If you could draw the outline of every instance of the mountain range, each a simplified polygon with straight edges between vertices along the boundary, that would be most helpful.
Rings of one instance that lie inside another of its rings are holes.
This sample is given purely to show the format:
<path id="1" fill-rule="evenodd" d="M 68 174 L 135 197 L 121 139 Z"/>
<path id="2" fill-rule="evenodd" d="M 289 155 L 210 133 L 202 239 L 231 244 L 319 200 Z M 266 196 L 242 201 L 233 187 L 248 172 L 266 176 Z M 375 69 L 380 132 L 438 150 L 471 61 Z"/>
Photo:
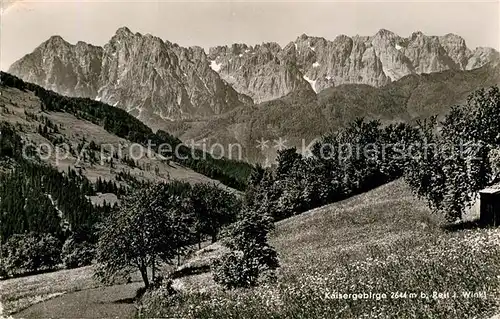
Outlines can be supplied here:
<path id="1" fill-rule="evenodd" d="M 498 84 L 498 63 L 500 55 L 495 49 L 479 47 L 473 50 L 467 47 L 464 39 L 457 35 L 429 36 L 417 31 L 405 38 L 383 28 L 372 36 L 353 36 L 339 35 L 332 41 L 319 37 L 302 35 L 282 48 L 278 43 L 265 43 L 258 45 L 237 44 L 210 48 L 207 53 L 201 46 L 186 48 L 154 36 L 132 32 L 124 26 L 102 47 L 81 42 L 70 44 L 59 36 L 52 37 L 12 65 L 9 72 L 23 79 L 64 95 L 91 98 L 124 109 L 154 129 L 166 129 L 185 139 L 206 139 L 223 143 L 238 142 L 248 147 L 259 137 L 271 138 L 284 136 L 293 140 L 299 137 L 316 137 L 356 116 L 395 119 L 413 119 L 432 112 L 439 113 L 451 104 L 457 103 L 478 86 Z M 427 103 L 411 97 L 419 93 Z"/>
<path id="2" fill-rule="evenodd" d="M 304 34 L 283 48 L 274 42 L 252 47 L 242 44 L 236 44 L 230 47 L 218 47 L 210 49 L 209 57 L 219 74 L 239 92 L 249 95 L 258 103 L 278 98 L 298 89 L 310 87 L 317 93 L 327 88 L 345 84 L 366 84 L 379 87 L 399 79 L 406 75 L 438 72 L 446 70 L 471 70 L 482 66 L 491 60 L 498 59 L 498 52 L 490 48 L 478 48 L 472 51 L 467 47 L 464 39 L 454 34 L 448 34 L 444 36 L 427 36 L 420 32 L 416 32 L 406 39 L 388 30 L 382 29 L 373 36 L 361 36 L 349 37 L 342 34 L 331 41 L 318 37 L 311 37 Z"/>
<path id="3" fill-rule="evenodd" d="M 468 71 L 450 70 L 428 74 L 406 76 L 399 80 L 378 88 L 364 84 L 346 84 L 326 89 L 317 94 L 308 90 L 293 92 L 283 97 L 249 107 L 239 107 L 225 114 L 204 120 L 188 120 L 172 122 L 167 130 L 184 141 L 195 140 L 207 140 L 206 145 L 220 144 L 224 145 L 241 144 L 245 151 L 244 156 L 247 160 L 261 162 L 275 157 L 277 149 L 273 143 L 281 138 L 286 140 L 286 147 L 296 146 L 302 152 L 315 139 L 344 126 L 359 117 L 379 120 L 384 123 L 405 122 L 414 123 L 418 120 L 436 115 L 442 118 L 452 106 L 465 102 L 468 95 L 479 88 L 500 85 L 500 63 L 490 63 L 480 68 Z M 268 147 L 263 150 L 256 147 L 261 140 L 269 141 Z"/>

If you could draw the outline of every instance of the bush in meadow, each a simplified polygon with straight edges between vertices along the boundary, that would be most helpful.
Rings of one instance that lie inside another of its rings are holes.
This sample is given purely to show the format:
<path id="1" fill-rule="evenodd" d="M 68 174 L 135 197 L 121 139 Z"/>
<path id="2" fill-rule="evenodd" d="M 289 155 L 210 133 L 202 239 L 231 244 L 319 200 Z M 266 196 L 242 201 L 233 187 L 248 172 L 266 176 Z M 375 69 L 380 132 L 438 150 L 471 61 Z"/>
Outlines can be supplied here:
<path id="1" fill-rule="evenodd" d="M 277 254 L 273 247 L 269 245 L 267 236 L 269 232 L 274 226 L 271 217 L 259 213 L 254 211 L 245 211 L 242 215 L 242 219 L 235 223 L 230 230 L 230 236 L 224 243 L 232 250 L 213 263 L 213 277 L 216 282 L 226 288 L 250 287 L 258 285 L 260 275 L 274 271 L 279 265 Z"/>
<path id="2" fill-rule="evenodd" d="M 59 240 L 50 234 L 32 232 L 25 234 L 16 234 L 11 236 L 6 242 L 3 247 L 3 264 L 7 273 L 12 274 L 19 274 L 36 272 L 42 270 L 47 270 L 54 269 L 60 262 L 60 258 L 61 248 Z"/>
<path id="3" fill-rule="evenodd" d="M 61 258 L 64 265 L 67 269 L 82 267 L 88 265 L 90 265 L 95 257 L 95 246 L 87 241 L 79 241 L 77 238 L 71 237 L 67 239 L 62 248 Z"/>

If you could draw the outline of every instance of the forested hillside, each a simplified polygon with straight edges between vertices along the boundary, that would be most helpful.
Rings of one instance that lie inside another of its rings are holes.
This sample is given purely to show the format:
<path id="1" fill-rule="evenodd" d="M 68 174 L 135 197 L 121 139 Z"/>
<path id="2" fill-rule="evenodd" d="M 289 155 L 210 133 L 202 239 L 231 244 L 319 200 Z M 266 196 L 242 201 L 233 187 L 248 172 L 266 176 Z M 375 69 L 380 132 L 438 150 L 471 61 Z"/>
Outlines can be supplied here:
<path id="1" fill-rule="evenodd" d="M 209 154 L 181 145 L 181 141 L 162 131 L 155 133 L 141 122 L 122 110 L 90 99 L 68 98 L 2 73 L 0 89 L 0 213 L 0 239 L 3 257 L 0 267 L 0 276 L 12 276 L 53 269 L 62 266 L 70 268 L 88 264 L 93 261 L 99 223 L 115 209 L 117 203 L 136 191 L 152 184 L 179 180 L 188 187 L 192 184 L 211 184 L 206 190 L 217 189 L 232 195 L 235 191 L 231 187 L 243 190 L 252 166 L 242 162 L 214 158 Z M 152 155 L 146 153 L 138 159 L 127 153 L 134 143 L 152 147 Z M 159 144 L 169 144 L 168 150 L 178 150 L 178 157 L 172 151 L 160 153 Z M 211 231 L 210 236 L 216 236 L 216 228 L 205 226 L 206 232 Z M 200 232 L 197 241 L 203 238 Z"/>
<path id="2" fill-rule="evenodd" d="M 92 245 L 95 241 L 96 224 L 101 217 L 107 215 L 113 207 L 107 202 L 100 206 L 93 206 L 88 197 L 96 194 L 97 188 L 85 177 L 70 169 L 66 172 L 62 172 L 39 160 L 32 160 L 24 158 L 22 150 L 33 155 L 34 150 L 24 144 L 21 138 L 10 124 L 0 123 L 0 164 L 5 170 L 0 176 L 0 235 L 0 239 L 3 244 L 2 249 L 4 253 L 1 265 L 0 273 L 9 272 L 14 275 L 26 272 L 34 272 L 54 267 L 60 260 L 75 252 L 74 248 L 61 256 L 61 249 L 66 239 L 74 240 L 79 245 Z M 84 265 L 90 261 L 82 258 L 79 262 Z"/>
<path id="3" fill-rule="evenodd" d="M 1 85 L 18 89 L 22 91 L 31 91 L 42 101 L 42 111 L 63 112 L 75 115 L 78 118 L 86 120 L 103 127 L 108 132 L 132 142 L 147 146 L 149 141 L 157 147 L 154 151 L 158 151 L 158 145 L 168 144 L 171 150 L 175 150 L 182 141 L 163 131 L 154 132 L 143 123 L 123 110 L 89 98 L 74 98 L 66 97 L 45 89 L 37 85 L 25 82 L 14 76 L 1 72 Z M 228 186 L 241 190 L 245 188 L 246 180 L 252 169 L 248 163 L 224 159 L 219 159 L 201 151 L 182 146 L 178 148 L 179 156 L 162 152 L 165 157 L 172 156 L 172 160 L 188 167 L 206 176 L 220 181 Z"/>

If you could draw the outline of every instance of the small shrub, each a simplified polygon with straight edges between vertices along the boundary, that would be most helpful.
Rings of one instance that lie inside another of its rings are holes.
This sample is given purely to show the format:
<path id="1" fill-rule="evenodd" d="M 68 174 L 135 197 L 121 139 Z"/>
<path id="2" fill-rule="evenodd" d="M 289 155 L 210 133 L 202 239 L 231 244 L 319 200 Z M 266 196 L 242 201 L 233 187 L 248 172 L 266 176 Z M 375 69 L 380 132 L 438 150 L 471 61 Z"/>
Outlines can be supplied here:
<path id="1" fill-rule="evenodd" d="M 77 242 L 73 237 L 69 237 L 64 244 L 62 248 L 62 261 L 65 268 L 69 269 L 81 267 L 86 266 L 91 264 L 95 256 L 95 247 L 90 243 L 85 241 L 81 242 Z"/>
<path id="2" fill-rule="evenodd" d="M 230 232 L 231 236 L 225 244 L 233 250 L 224 255 L 213 263 L 213 275 L 214 281 L 226 288 L 252 287 L 258 285 L 260 275 L 265 272 L 269 273 L 276 269 L 279 265 L 277 254 L 275 250 L 268 244 L 267 235 L 273 226 L 272 220 L 269 216 L 260 214 L 252 211 L 248 211 L 243 214 L 243 219 L 234 224 Z"/>
<path id="3" fill-rule="evenodd" d="M 219 284 L 227 288 L 249 287 L 256 285 L 259 274 L 259 266 L 257 261 L 253 259 L 244 258 L 243 254 L 238 252 L 233 251 L 224 255 L 224 256 L 214 262 L 213 267 L 213 279 Z"/>
<path id="4" fill-rule="evenodd" d="M 136 298 L 141 300 L 139 312 L 139 317 L 154 318 L 162 317 L 161 313 L 164 309 L 168 309 L 177 304 L 178 293 L 172 286 L 173 282 L 170 278 L 156 278 L 159 280 L 148 289 L 142 287 L 138 290 Z"/>

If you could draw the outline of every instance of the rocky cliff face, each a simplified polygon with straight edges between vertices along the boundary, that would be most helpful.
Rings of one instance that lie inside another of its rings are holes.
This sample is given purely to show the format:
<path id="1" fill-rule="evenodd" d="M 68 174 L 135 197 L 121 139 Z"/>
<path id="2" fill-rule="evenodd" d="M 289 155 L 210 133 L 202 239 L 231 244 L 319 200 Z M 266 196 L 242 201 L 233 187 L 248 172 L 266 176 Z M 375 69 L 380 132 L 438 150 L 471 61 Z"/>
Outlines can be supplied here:
<path id="1" fill-rule="evenodd" d="M 24 79 L 65 95 L 93 98 L 125 109 L 150 125 L 155 126 L 163 120 L 193 118 L 220 114 L 245 104 L 252 104 L 252 100 L 248 97 L 238 93 L 212 70 L 204 50 L 198 47 L 184 48 L 150 35 L 133 34 L 128 28 L 121 28 L 103 48 L 93 46 L 80 42 L 75 45 L 71 45 L 59 37 L 53 37 L 41 45 L 33 52 L 12 65 L 9 72 Z"/>
<path id="2" fill-rule="evenodd" d="M 296 63 L 296 57 L 294 53 L 287 49 L 283 50 L 277 43 L 266 43 L 261 45 L 257 45 L 253 47 L 242 44 L 235 44 L 230 47 L 224 46 L 211 48 L 208 55 L 212 69 L 219 73 L 222 78 L 231 85 L 239 92 L 250 96 L 257 103 L 278 98 L 283 96 L 291 92 L 305 89 L 310 90 L 310 85 L 304 78 Z"/>
<path id="3" fill-rule="evenodd" d="M 79 42 L 75 45 L 71 45 L 59 36 L 54 36 L 42 44 L 32 53 L 27 55 L 20 60 L 14 63 L 10 68 L 9 72 L 15 74 L 20 75 L 24 80 L 38 84 L 48 89 L 53 90 L 65 95 L 77 95 L 85 97 L 94 97 L 99 87 L 99 78 L 101 71 L 101 61 L 103 53 L 103 48 Z"/>
<path id="4" fill-rule="evenodd" d="M 359 36 L 349 37 L 341 34 L 332 41 L 321 38 L 302 35 L 282 49 L 276 44 L 265 44 L 254 47 L 243 45 L 234 45 L 230 47 L 218 47 L 210 50 L 209 57 L 213 62 L 214 69 L 238 91 L 248 95 L 258 102 L 268 101 L 285 95 L 304 86 L 304 80 L 314 91 L 319 92 L 327 88 L 344 84 L 366 84 L 379 87 L 399 79 L 406 75 L 439 72 L 446 70 L 469 70 L 478 68 L 493 60 L 499 60 L 499 52 L 489 48 L 478 48 L 472 52 L 467 46 L 463 38 L 453 34 L 442 36 L 427 36 L 417 31 L 407 38 L 401 37 L 390 31 L 382 29 L 373 36 Z"/>
<path id="5" fill-rule="evenodd" d="M 405 38 L 383 29 L 372 36 L 338 36 L 332 41 L 322 38 L 303 35 L 282 48 L 276 42 L 253 46 L 241 44 L 211 48 L 207 54 L 200 47 L 184 48 L 150 35 L 135 34 L 126 28 L 121 28 L 103 48 L 80 42 L 73 46 L 57 36 L 51 38 L 12 66 L 9 71 L 27 81 L 32 82 L 66 95 L 94 98 L 125 109 L 156 128 L 165 120 L 191 119 L 221 114 L 243 105 L 268 101 L 296 92 L 319 92 L 325 89 L 343 84 L 367 84 L 378 88 L 408 75 L 438 72 L 446 70 L 470 70 L 478 68 L 493 60 L 499 61 L 499 52 L 489 48 L 479 48 L 473 51 L 467 48 L 465 41 L 457 35 L 427 36 L 418 31 Z"/>

